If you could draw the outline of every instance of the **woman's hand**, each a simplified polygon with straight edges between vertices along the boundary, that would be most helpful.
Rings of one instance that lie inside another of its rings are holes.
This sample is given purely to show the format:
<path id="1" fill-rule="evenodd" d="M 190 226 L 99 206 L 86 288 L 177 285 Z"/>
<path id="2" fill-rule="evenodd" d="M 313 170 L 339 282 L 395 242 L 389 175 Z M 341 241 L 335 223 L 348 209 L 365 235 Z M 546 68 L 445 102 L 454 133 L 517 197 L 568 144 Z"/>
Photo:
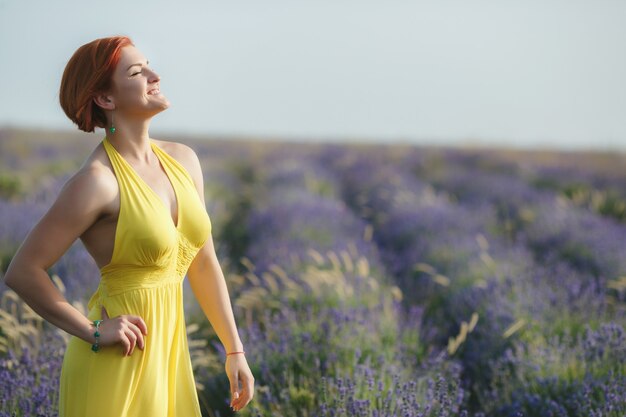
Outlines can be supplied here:
<path id="1" fill-rule="evenodd" d="M 232 355 L 227 355 L 225 367 L 227 375 L 230 381 L 231 397 L 231 407 L 234 411 L 238 411 L 248 404 L 253 397 L 254 393 L 254 378 L 245 358 L 244 354 L 234 354 Z M 239 380 L 242 384 L 242 390 L 239 389 Z"/>
<path id="2" fill-rule="evenodd" d="M 99 327 L 100 336 L 99 339 L 99 345 L 104 346 L 109 346 L 119 344 L 123 345 L 123 356 L 131 356 L 136 345 L 143 350 L 145 346 L 144 335 L 147 335 L 147 325 L 141 317 L 134 315 L 120 315 L 111 319 L 102 305 L 102 322 Z"/>

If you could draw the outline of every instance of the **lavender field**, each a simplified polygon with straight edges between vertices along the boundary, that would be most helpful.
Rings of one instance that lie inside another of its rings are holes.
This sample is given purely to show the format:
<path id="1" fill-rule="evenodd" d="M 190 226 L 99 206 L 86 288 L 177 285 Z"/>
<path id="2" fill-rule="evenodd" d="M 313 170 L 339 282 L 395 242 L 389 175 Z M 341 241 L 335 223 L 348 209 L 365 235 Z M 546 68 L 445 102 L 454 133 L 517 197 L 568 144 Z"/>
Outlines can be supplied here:
<path id="1" fill-rule="evenodd" d="M 213 224 L 213 235 L 249 364 L 256 379 L 254 399 L 239 415 L 276 417 L 559 416 L 623 417 L 626 407 L 626 154 L 532 152 L 381 145 L 297 144 L 214 139 L 205 141 L 165 137 L 194 147 L 203 165 L 206 205 Z M 4 272 L 20 243 L 101 138 L 93 135 L 1 130 L 0 141 L 0 275 Z M 45 322 L 5 286 L 0 283 L 0 416 L 56 416 L 60 369 L 68 334 Z M 225 352 L 186 284 L 185 296 L 189 343 L 204 416 L 230 416 L 228 381 L 224 371 Z M 98 268 L 79 241 L 47 272 L 69 301 L 85 313 L 87 301 L 98 285 Z"/>

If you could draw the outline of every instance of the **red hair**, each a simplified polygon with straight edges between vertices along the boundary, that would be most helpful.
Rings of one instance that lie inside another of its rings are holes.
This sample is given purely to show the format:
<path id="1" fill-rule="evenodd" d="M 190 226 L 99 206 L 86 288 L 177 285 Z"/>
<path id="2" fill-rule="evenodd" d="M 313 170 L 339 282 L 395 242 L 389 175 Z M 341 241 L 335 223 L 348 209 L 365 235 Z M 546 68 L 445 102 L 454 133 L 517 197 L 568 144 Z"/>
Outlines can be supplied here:
<path id="1" fill-rule="evenodd" d="M 122 47 L 134 45 L 130 38 L 125 36 L 116 36 L 97 39 L 79 47 L 70 59 L 66 66 L 62 77 L 59 95 L 60 104 L 66 115 L 77 125 L 80 130 L 87 132 L 93 132 L 95 127 L 106 128 L 107 120 L 104 110 L 95 103 L 93 99 L 99 93 L 109 90 L 112 85 L 112 75 L 120 59 Z"/>

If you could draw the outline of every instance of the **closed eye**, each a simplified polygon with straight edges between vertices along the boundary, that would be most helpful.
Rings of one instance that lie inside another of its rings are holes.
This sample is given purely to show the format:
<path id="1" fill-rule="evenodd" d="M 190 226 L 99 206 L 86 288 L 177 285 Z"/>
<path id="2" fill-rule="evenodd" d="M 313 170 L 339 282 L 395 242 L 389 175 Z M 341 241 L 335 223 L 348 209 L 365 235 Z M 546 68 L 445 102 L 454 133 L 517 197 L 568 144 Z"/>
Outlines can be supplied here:
<path id="1" fill-rule="evenodd" d="M 130 65 L 127 69 L 128 70 L 134 66 L 138 66 L 143 67 L 144 64 L 141 63 L 138 63 Z M 134 76 L 139 74 L 142 72 L 140 71 L 133 73 L 129 76 Z M 149 61 L 146 61 L 146 66 L 149 65 Z"/>

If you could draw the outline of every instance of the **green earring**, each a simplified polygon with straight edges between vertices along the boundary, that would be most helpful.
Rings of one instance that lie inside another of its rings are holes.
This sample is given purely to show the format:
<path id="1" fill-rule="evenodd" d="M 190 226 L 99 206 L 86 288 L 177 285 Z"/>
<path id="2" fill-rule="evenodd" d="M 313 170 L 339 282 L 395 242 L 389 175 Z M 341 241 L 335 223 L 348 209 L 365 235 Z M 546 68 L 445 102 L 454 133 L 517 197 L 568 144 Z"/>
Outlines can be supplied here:
<path id="1" fill-rule="evenodd" d="M 109 131 L 111 134 L 115 133 L 116 129 L 113 124 L 113 113 L 111 116 L 111 128 L 110 126 Z"/>

